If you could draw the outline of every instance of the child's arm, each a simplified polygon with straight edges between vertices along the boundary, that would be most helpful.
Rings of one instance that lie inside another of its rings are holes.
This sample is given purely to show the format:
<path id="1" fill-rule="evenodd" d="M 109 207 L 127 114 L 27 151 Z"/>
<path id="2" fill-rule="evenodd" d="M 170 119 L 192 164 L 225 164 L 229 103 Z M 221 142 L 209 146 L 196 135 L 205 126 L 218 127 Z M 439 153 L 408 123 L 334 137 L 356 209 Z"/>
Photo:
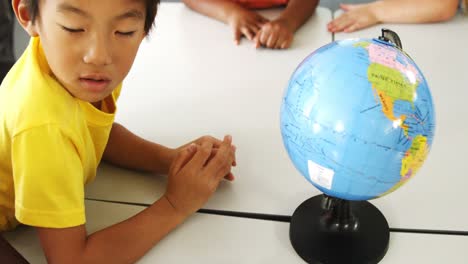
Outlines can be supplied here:
<path id="1" fill-rule="evenodd" d="M 458 0 L 447 0 L 443 1 L 437 0 L 382 0 L 366 4 L 346 5 L 341 3 L 341 8 L 346 12 L 330 22 L 327 27 L 330 32 L 351 32 L 371 26 L 380 23 L 420 23 L 439 22 L 448 20 L 454 16 L 457 11 L 458 4 Z"/>
<path id="2" fill-rule="evenodd" d="M 167 190 L 164 196 L 149 207 L 133 217 L 122 222 L 87 236 L 85 226 L 58 229 L 46 228 L 38 228 L 39 237 L 46 256 L 49 263 L 134 263 L 167 234 L 202 206 L 213 193 L 224 176 L 230 172 L 231 165 L 234 160 L 234 149 L 229 136 L 225 138 L 216 153 L 212 155 L 214 145 L 209 141 L 203 141 L 201 145 L 191 144 L 178 154 L 170 168 Z"/>
<path id="3" fill-rule="evenodd" d="M 170 165 L 177 152 L 177 149 L 171 149 L 161 145 L 148 141 L 137 136 L 118 123 L 114 123 L 111 130 L 106 148 L 103 155 L 104 160 L 119 166 L 131 169 L 141 170 L 161 174 L 167 174 Z"/>
<path id="4" fill-rule="evenodd" d="M 314 13 L 319 1 L 317 0 L 290 0 L 285 9 L 277 20 L 284 21 L 292 31 L 292 32 L 296 32 L 309 18 Z"/>
<path id="5" fill-rule="evenodd" d="M 229 24 L 229 19 L 233 12 L 233 11 L 241 7 L 238 4 L 229 0 L 183 0 L 186 6 L 187 6 L 195 11 L 207 16 L 211 17 L 227 24 Z"/>
<path id="6" fill-rule="evenodd" d="M 112 127 L 107 145 L 103 155 L 103 159 L 118 166 L 138 170 L 146 171 L 158 174 L 167 174 L 170 166 L 177 153 L 186 148 L 189 144 L 193 143 L 199 145 L 208 140 L 213 146 L 215 152 L 223 142 L 211 136 L 204 136 L 193 141 L 183 146 L 174 149 L 168 148 L 159 144 L 141 138 L 134 134 L 118 123 L 114 123 Z M 233 175 L 230 174 L 226 176 L 226 180 L 234 180 Z M 233 164 L 235 167 L 235 160 Z"/>
<path id="7" fill-rule="evenodd" d="M 129 219 L 94 233 L 88 236 L 84 225 L 68 228 L 37 228 L 40 241 L 49 264 L 60 263 L 134 263 L 167 234 L 184 220 L 179 216 L 165 198 L 161 198 L 150 207 Z"/>
<path id="8" fill-rule="evenodd" d="M 256 33 L 255 42 L 256 47 L 263 46 L 270 48 L 282 49 L 287 48 L 291 45 L 294 33 L 304 24 L 315 11 L 319 0 L 290 0 L 287 6 L 278 18 L 263 25 L 261 29 Z"/>
<path id="9" fill-rule="evenodd" d="M 268 21 L 267 19 L 253 11 L 251 11 L 229 0 L 183 0 L 184 3 L 193 10 L 210 17 L 214 18 L 231 26 L 233 30 L 235 43 L 238 44 L 242 35 L 251 40 L 253 39 L 255 35 L 262 25 Z"/>

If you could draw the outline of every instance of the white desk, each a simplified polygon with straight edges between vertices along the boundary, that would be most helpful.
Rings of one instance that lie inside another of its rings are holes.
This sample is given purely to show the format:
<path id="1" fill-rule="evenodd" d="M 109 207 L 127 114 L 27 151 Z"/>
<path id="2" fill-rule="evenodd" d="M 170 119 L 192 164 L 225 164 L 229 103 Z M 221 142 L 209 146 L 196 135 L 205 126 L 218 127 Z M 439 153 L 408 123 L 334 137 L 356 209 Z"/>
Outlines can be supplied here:
<path id="1" fill-rule="evenodd" d="M 303 178 L 291 163 L 283 146 L 279 126 L 279 113 L 283 90 L 296 66 L 313 50 L 331 41 L 331 34 L 326 31 L 326 23 L 332 18 L 329 9 L 318 8 L 316 14 L 297 32 L 292 48 L 284 50 L 255 49 L 249 41 L 243 41 L 240 46 L 234 46 L 231 28 L 225 25 L 191 11 L 180 3 L 163 3 L 158 13 L 155 30 L 149 40 L 142 44 L 134 65 L 126 81 L 118 105 L 119 109 L 116 120 L 143 137 L 169 146 L 176 147 L 205 134 L 221 137 L 230 132 L 238 148 L 237 155 L 238 166 L 234 171 L 237 178 L 234 184 L 224 183 L 205 208 L 273 214 L 290 214 L 303 200 L 320 193 Z M 104 165 L 99 168 L 97 179 L 87 190 L 87 197 L 123 201 L 151 203 L 165 191 L 165 180 Z M 279 10 L 270 11 L 265 14 L 270 17 L 278 14 Z"/>
<path id="2" fill-rule="evenodd" d="M 394 31 L 400 36 L 404 50 L 411 56 L 418 65 L 425 76 L 432 92 L 436 113 L 436 131 L 433 145 L 430 153 L 420 172 L 406 185 L 392 194 L 374 202 L 386 216 L 392 227 L 411 228 L 468 230 L 468 212 L 465 208 L 468 197 L 467 189 L 468 185 L 468 158 L 466 153 L 468 149 L 468 109 L 466 103 L 468 96 L 468 17 L 457 16 L 454 20 L 447 23 L 418 25 L 380 25 L 350 34 L 342 33 L 334 35 L 337 40 L 347 38 L 371 38 L 379 36 L 381 28 L 388 28 Z"/>
<path id="3" fill-rule="evenodd" d="M 278 222 L 200 214 L 195 214 L 177 229 L 166 237 L 143 257 L 139 263 L 176 263 L 214 263 L 219 264 L 256 263 L 304 263 L 300 257 L 294 251 L 289 241 L 289 224 Z M 468 258 L 468 237 L 396 233 L 392 233 L 388 253 L 380 263 L 384 264 L 405 263 L 441 263 L 460 264 L 465 263 Z M 87 215 L 87 229 L 89 233 L 99 230 L 128 218 L 142 210 L 142 207 L 87 201 L 86 205 Z M 6 239 L 30 262 L 36 264 L 46 264 L 35 230 L 28 227 L 21 227 L 14 231 L 5 234 Z"/>

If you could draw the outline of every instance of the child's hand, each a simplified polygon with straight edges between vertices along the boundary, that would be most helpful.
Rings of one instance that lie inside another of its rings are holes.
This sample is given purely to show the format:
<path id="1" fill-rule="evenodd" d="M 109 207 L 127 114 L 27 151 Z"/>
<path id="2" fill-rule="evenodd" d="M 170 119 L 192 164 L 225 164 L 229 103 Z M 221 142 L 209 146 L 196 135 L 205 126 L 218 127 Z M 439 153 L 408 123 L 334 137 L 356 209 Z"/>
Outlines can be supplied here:
<path id="1" fill-rule="evenodd" d="M 195 212 L 205 204 L 209 197 L 214 193 L 224 176 L 230 174 L 231 167 L 235 159 L 235 150 L 230 136 L 225 136 L 218 149 L 214 151 L 214 144 L 209 140 L 205 140 L 199 145 L 194 143 L 179 152 L 171 166 L 169 173 L 167 190 L 164 195 L 174 208 L 181 216 L 186 217 Z"/>
<path id="2" fill-rule="evenodd" d="M 210 142 L 213 146 L 211 155 L 209 159 L 213 158 L 216 155 L 217 151 L 220 147 L 223 142 L 223 141 L 220 140 L 211 136 L 203 136 L 199 138 L 180 147 L 176 149 L 176 152 L 184 151 L 189 145 L 194 144 L 201 146 L 203 142 L 207 142 L 206 141 Z M 235 178 L 233 174 L 229 173 L 224 177 L 226 180 L 233 181 Z M 237 164 L 235 155 L 235 151 L 234 153 L 234 160 L 232 164 L 232 166 L 236 166 Z M 234 150 L 237 148 L 233 145 Z"/>
<path id="3" fill-rule="evenodd" d="M 341 9 L 346 12 L 333 20 L 327 25 L 328 31 L 333 32 L 351 32 L 365 28 L 380 23 L 375 14 L 373 2 L 368 4 L 340 4 Z"/>
<path id="4" fill-rule="evenodd" d="M 237 9 L 233 10 L 231 14 L 228 19 L 228 23 L 232 28 L 234 32 L 234 40 L 236 44 L 239 44 L 241 38 L 243 34 L 247 39 L 252 40 L 264 23 L 268 22 L 268 20 L 256 12 L 245 9 L 245 8 L 240 7 Z"/>
<path id="5" fill-rule="evenodd" d="M 254 39 L 256 49 L 257 47 L 264 46 L 273 49 L 284 49 L 289 48 L 293 40 L 294 34 L 293 30 L 291 30 L 283 20 L 275 20 L 264 24 L 261 28 L 257 33 Z"/>

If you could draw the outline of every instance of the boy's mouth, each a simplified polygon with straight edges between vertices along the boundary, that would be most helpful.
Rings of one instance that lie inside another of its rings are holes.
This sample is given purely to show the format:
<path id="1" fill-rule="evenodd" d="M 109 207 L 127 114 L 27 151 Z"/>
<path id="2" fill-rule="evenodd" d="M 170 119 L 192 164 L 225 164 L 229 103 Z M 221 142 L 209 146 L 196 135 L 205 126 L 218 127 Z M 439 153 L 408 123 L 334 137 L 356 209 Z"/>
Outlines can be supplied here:
<path id="1" fill-rule="evenodd" d="M 103 82 L 110 81 L 110 79 L 106 76 L 102 74 L 87 74 L 89 75 L 84 75 L 80 76 L 80 80 L 94 81 L 99 82 Z"/>
<path id="2" fill-rule="evenodd" d="M 102 92 L 108 85 L 111 82 L 110 79 L 103 75 L 84 75 L 79 78 L 81 85 L 86 89 L 91 91 L 92 92 Z"/>

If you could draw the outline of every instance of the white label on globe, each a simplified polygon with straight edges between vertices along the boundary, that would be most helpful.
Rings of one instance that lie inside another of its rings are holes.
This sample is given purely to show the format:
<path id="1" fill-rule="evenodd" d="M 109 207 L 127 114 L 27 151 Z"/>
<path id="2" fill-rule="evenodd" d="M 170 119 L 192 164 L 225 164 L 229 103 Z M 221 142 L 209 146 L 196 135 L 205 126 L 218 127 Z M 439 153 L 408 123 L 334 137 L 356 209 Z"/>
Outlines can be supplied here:
<path id="1" fill-rule="evenodd" d="M 317 184 L 325 188 L 330 189 L 331 189 L 333 180 L 334 172 L 332 169 L 329 169 L 318 164 L 310 160 L 308 160 L 308 164 L 309 176 L 312 181 Z"/>

